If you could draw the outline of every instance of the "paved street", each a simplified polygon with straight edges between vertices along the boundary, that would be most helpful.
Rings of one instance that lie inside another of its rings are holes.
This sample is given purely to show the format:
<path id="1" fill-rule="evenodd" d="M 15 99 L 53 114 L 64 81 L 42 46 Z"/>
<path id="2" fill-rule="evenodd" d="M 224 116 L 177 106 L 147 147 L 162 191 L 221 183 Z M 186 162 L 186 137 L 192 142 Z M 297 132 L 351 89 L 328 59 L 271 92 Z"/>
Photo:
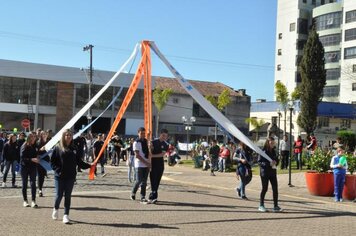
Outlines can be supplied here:
<path id="1" fill-rule="evenodd" d="M 108 175 L 103 178 L 99 177 L 94 181 L 87 181 L 87 173 L 80 173 L 74 191 L 70 216 L 73 222 L 71 225 L 65 225 L 59 220 L 54 222 L 51 218 L 53 203 L 53 174 L 46 180 L 43 198 L 37 198 L 38 209 L 26 208 L 22 207 L 21 188 L 14 189 L 8 188 L 0 189 L 0 212 L 1 226 L 0 235 L 174 235 L 312 235 L 353 235 L 356 231 L 356 203 L 350 202 L 334 203 L 332 197 L 316 197 L 308 194 L 305 187 L 304 174 L 293 174 L 292 178 L 293 188 L 288 187 L 288 175 L 279 175 L 280 206 L 285 210 L 281 213 L 262 213 L 257 211 L 260 186 L 259 176 L 255 175 L 247 190 L 248 202 L 237 199 L 235 189 L 237 181 L 233 173 L 217 173 L 216 177 L 209 176 L 209 172 L 182 166 L 167 167 L 160 189 L 159 202 L 155 205 L 143 205 L 136 201 L 129 200 L 131 185 L 127 182 L 126 173 L 126 167 L 107 167 Z M 268 200 L 265 204 L 267 208 L 272 209 L 271 190 L 266 195 Z M 59 215 L 63 214 L 62 207 Z"/>

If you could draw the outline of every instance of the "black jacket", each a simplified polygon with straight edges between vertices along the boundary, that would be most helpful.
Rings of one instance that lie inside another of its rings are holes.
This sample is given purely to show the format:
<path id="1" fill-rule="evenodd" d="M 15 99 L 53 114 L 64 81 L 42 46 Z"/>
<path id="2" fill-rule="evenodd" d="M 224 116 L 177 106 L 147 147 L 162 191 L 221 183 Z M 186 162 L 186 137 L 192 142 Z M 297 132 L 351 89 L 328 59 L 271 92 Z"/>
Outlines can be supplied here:
<path id="1" fill-rule="evenodd" d="M 258 158 L 258 163 L 260 167 L 260 176 L 264 177 L 266 176 L 275 175 L 277 174 L 276 169 L 273 169 L 269 161 L 262 156 L 260 155 Z M 273 149 L 270 151 L 263 149 L 263 150 L 272 160 L 276 161 L 277 164 L 275 165 L 278 165 L 278 160 L 275 149 Z"/>
<path id="2" fill-rule="evenodd" d="M 31 168 L 31 167 L 36 168 L 36 163 L 35 163 L 30 160 L 37 157 L 37 152 L 36 145 L 27 145 L 26 141 L 21 147 L 20 152 L 20 162 L 22 167 L 26 167 Z"/>
<path id="3" fill-rule="evenodd" d="M 4 160 L 9 161 L 19 161 L 20 159 L 20 149 L 17 143 L 18 142 L 15 142 L 11 144 L 8 141 L 4 146 L 3 150 L 3 154 Z"/>
<path id="4" fill-rule="evenodd" d="M 53 151 L 50 162 L 51 162 L 51 166 L 55 173 L 55 176 L 60 178 L 63 179 L 75 179 L 77 174 L 77 166 L 78 166 L 82 169 L 86 169 L 90 168 L 91 165 L 82 161 L 80 156 L 77 153 L 77 151 L 74 145 L 71 145 L 67 150 L 63 151 L 58 147 L 60 146 L 56 146 Z"/>

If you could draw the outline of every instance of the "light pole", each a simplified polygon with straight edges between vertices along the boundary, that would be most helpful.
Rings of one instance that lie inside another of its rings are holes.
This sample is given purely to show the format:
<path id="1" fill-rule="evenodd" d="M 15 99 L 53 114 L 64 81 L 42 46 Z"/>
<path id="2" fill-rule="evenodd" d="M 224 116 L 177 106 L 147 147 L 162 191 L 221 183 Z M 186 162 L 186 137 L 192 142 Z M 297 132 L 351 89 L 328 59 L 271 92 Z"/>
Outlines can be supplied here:
<path id="1" fill-rule="evenodd" d="M 186 159 L 188 159 L 189 142 L 189 131 L 192 130 L 193 123 L 196 121 L 196 118 L 193 116 L 188 119 L 186 116 L 182 116 L 182 121 L 185 126 L 186 133 L 187 137 L 186 152 Z"/>
<path id="2" fill-rule="evenodd" d="M 278 115 L 278 144 L 277 148 L 278 152 L 277 150 L 277 154 L 279 157 L 279 152 L 280 138 L 280 119 L 282 114 L 281 113 L 280 109 L 278 107 L 277 111 Z"/>
<path id="3" fill-rule="evenodd" d="M 90 44 L 84 47 L 83 46 L 83 51 L 89 51 L 90 53 L 90 61 L 89 74 L 88 95 L 88 103 L 91 99 L 91 89 L 93 73 L 92 60 L 92 50 L 94 46 Z M 91 121 L 92 117 L 91 111 L 91 108 L 89 108 L 88 111 L 87 115 L 88 125 Z M 90 128 L 89 127 L 88 132 L 92 129 Z"/>
<path id="4" fill-rule="evenodd" d="M 291 168 L 292 152 L 292 117 L 294 108 L 294 104 L 293 101 L 290 101 L 288 105 L 289 105 L 290 115 L 290 131 L 289 140 L 290 144 L 289 161 L 289 184 L 288 182 L 289 187 L 294 187 L 291 182 Z"/>

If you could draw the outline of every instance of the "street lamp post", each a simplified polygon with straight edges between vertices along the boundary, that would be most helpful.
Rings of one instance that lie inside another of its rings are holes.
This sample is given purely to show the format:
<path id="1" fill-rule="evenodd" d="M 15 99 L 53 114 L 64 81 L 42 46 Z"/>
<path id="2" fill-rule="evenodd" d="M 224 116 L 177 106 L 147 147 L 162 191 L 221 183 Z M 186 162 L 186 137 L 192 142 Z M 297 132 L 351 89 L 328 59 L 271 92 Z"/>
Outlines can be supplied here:
<path id="1" fill-rule="evenodd" d="M 293 187 L 292 183 L 291 182 L 291 167 L 292 153 L 293 155 L 292 150 L 292 117 L 294 108 L 294 104 L 293 101 L 291 101 L 289 102 L 290 118 L 290 133 L 289 138 L 290 146 L 289 165 L 289 181 L 288 183 L 289 187 Z"/>
<path id="2" fill-rule="evenodd" d="M 277 150 L 279 150 L 280 140 L 280 119 L 282 114 L 281 113 L 280 109 L 277 109 L 278 117 L 278 143 Z M 277 155 L 279 156 L 279 151 L 277 151 L 278 154 Z"/>
<path id="3" fill-rule="evenodd" d="M 186 152 L 186 159 L 188 159 L 189 142 L 189 131 L 192 130 L 193 123 L 196 121 L 196 118 L 193 116 L 188 119 L 186 116 L 183 116 L 182 119 L 182 121 L 185 126 L 186 133 L 187 137 Z"/>
<path id="4" fill-rule="evenodd" d="M 91 89 L 93 73 L 92 60 L 92 50 L 94 46 L 90 44 L 84 47 L 83 46 L 83 51 L 89 51 L 90 55 L 90 61 L 89 74 L 88 95 L 88 101 L 92 100 L 91 99 Z M 92 117 L 91 112 L 91 108 L 89 108 L 88 111 L 87 115 L 88 125 L 91 121 Z M 90 130 L 92 128 L 89 128 L 89 132 Z"/>

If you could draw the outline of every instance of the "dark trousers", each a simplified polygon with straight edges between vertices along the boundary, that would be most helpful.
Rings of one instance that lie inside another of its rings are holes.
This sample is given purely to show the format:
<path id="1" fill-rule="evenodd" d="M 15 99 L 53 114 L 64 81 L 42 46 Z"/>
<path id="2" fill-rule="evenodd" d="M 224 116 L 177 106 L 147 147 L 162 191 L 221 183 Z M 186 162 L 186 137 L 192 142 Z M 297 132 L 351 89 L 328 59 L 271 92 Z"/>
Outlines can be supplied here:
<path id="1" fill-rule="evenodd" d="M 211 162 L 210 165 L 211 169 L 211 173 L 213 173 L 216 169 L 217 171 L 218 166 L 218 162 L 219 162 L 218 158 L 211 158 Z"/>
<path id="2" fill-rule="evenodd" d="M 62 179 L 56 176 L 55 179 L 55 201 L 54 208 L 58 210 L 60 206 L 61 201 L 63 197 L 63 195 L 65 196 L 64 203 L 64 213 L 65 215 L 69 215 L 70 208 L 71 204 L 71 198 L 72 192 L 74 185 L 75 179 Z"/>
<path id="3" fill-rule="evenodd" d="M 262 190 L 260 194 L 260 206 L 264 206 L 264 201 L 266 193 L 268 189 L 268 182 L 270 182 L 272 186 L 273 196 L 274 207 L 278 206 L 278 187 L 277 176 L 274 174 L 269 174 L 271 175 L 261 176 L 262 188 Z"/>
<path id="4" fill-rule="evenodd" d="M 36 171 L 36 166 L 29 166 L 31 167 L 25 166 L 21 166 L 22 187 L 22 192 L 24 201 L 27 201 L 27 191 L 28 181 L 28 177 L 30 177 L 30 185 L 31 189 L 32 201 L 35 201 L 36 197 L 36 175 L 37 169 Z"/>
<path id="5" fill-rule="evenodd" d="M 286 169 L 288 168 L 289 160 L 289 151 L 281 151 L 281 169 Z"/>
<path id="6" fill-rule="evenodd" d="M 17 162 L 18 161 L 6 161 L 5 164 L 5 166 L 3 178 L 3 182 L 6 183 L 7 176 L 10 169 L 11 167 L 12 181 L 12 186 L 16 185 L 15 184 L 16 176 L 15 169 Z"/>
<path id="7" fill-rule="evenodd" d="M 39 163 L 37 166 L 37 169 L 38 179 L 37 183 L 39 190 L 42 191 L 42 188 L 44 183 L 45 177 L 47 174 L 46 168 L 45 170 Z"/>
<path id="8" fill-rule="evenodd" d="M 163 158 L 155 159 L 154 157 L 152 160 L 152 166 L 150 174 L 151 190 L 151 192 L 149 198 L 150 200 L 157 199 L 158 197 L 158 190 L 160 183 L 164 170 L 164 162 Z"/>
<path id="9" fill-rule="evenodd" d="M 146 194 L 147 178 L 148 178 L 149 168 L 147 167 L 139 167 L 137 168 L 136 169 L 136 180 L 133 186 L 131 193 L 133 195 L 135 195 L 139 187 L 140 187 L 140 189 L 141 199 L 145 198 Z"/>
<path id="10" fill-rule="evenodd" d="M 342 199 L 342 194 L 344 186 L 345 180 L 345 173 L 343 173 L 337 172 L 339 173 L 334 173 L 334 191 L 335 199 L 338 200 Z"/>

